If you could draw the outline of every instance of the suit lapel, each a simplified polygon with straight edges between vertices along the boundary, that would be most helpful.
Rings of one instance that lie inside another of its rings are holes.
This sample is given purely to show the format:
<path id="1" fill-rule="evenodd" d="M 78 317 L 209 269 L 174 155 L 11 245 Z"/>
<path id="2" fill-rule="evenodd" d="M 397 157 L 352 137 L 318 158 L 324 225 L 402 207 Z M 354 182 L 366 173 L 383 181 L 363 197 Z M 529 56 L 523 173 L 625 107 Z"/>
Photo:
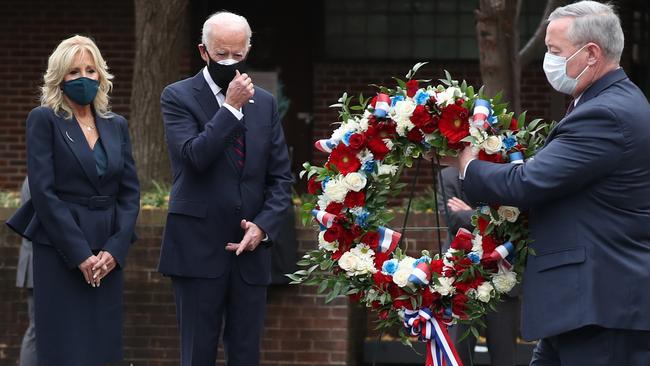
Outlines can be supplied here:
<path id="1" fill-rule="evenodd" d="M 116 124 L 106 119 L 96 116 L 96 123 L 101 140 L 101 142 L 106 152 L 108 162 L 106 171 L 100 180 L 101 183 L 106 180 L 108 176 L 113 175 L 117 169 L 117 165 L 120 160 L 121 148 L 121 140 L 117 128 L 119 128 Z"/>
<path id="2" fill-rule="evenodd" d="M 56 124 L 65 141 L 80 164 L 82 169 L 97 190 L 99 187 L 99 180 L 96 169 L 96 165 L 93 154 L 79 125 L 75 118 L 68 120 L 55 116 Z"/>

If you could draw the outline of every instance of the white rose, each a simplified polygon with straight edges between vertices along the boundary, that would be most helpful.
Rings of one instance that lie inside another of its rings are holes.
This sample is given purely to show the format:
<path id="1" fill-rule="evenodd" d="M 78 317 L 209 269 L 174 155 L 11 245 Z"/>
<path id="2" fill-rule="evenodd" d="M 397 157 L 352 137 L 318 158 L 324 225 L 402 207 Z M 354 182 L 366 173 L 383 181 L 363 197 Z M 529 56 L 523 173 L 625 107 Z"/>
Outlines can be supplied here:
<path id="1" fill-rule="evenodd" d="M 354 271 L 357 265 L 357 260 L 358 262 L 357 256 L 356 256 L 352 253 L 348 251 L 344 253 L 338 261 L 339 266 L 344 270 L 347 272 L 351 272 Z"/>
<path id="2" fill-rule="evenodd" d="M 324 194 L 326 195 L 329 200 L 337 202 L 343 202 L 348 192 L 348 190 L 339 177 L 336 179 L 331 179 L 326 185 L 324 190 Z"/>
<path id="3" fill-rule="evenodd" d="M 498 136 L 497 136 L 491 135 L 493 136 L 488 136 L 485 140 L 481 145 L 487 154 L 493 154 L 497 153 L 501 150 L 503 146 L 502 139 Z"/>
<path id="4" fill-rule="evenodd" d="M 399 262 L 398 269 L 399 270 L 403 269 L 411 271 L 414 267 L 414 263 L 416 262 L 416 259 L 412 257 L 406 256 Z"/>
<path id="5" fill-rule="evenodd" d="M 500 206 L 498 210 L 498 214 L 501 220 L 504 220 L 513 223 L 517 220 L 520 213 L 519 209 L 517 207 L 509 206 Z"/>
<path id="6" fill-rule="evenodd" d="M 336 251 L 338 248 L 338 243 L 336 242 L 330 242 L 325 240 L 324 237 L 325 231 L 321 231 L 318 236 L 319 249 L 321 249 L 332 252 Z"/>
<path id="7" fill-rule="evenodd" d="M 397 271 L 393 274 L 393 282 L 399 286 L 400 287 L 405 287 L 408 283 L 408 279 L 412 272 L 412 268 L 404 268 L 404 269 L 400 266 Z"/>
<path id="8" fill-rule="evenodd" d="M 353 172 L 346 175 L 343 180 L 343 185 L 348 189 L 353 191 L 358 192 L 366 186 L 367 180 L 364 174 L 362 174 L 357 172 Z"/>
<path id="9" fill-rule="evenodd" d="M 485 303 L 489 302 L 492 297 L 494 289 L 494 288 L 490 282 L 483 282 L 477 289 L 476 298 L 480 301 Z"/>
<path id="10" fill-rule="evenodd" d="M 410 120 L 410 117 L 413 113 L 417 105 L 410 99 L 405 99 L 407 100 L 398 101 L 395 105 L 390 111 L 391 118 L 399 123 L 400 120 Z"/>
<path id="11" fill-rule="evenodd" d="M 397 173 L 398 167 L 397 165 L 386 164 L 382 164 L 378 166 L 378 175 L 389 175 L 393 176 Z"/>
<path id="12" fill-rule="evenodd" d="M 513 271 L 505 270 L 505 271 L 500 269 L 498 274 L 492 277 L 492 281 L 496 290 L 500 293 L 506 293 L 510 291 L 514 287 L 517 282 L 516 275 Z"/>
<path id="13" fill-rule="evenodd" d="M 455 288 L 453 285 L 455 278 L 453 277 L 439 277 L 438 280 L 440 283 L 439 285 L 435 284 L 433 285 L 434 290 L 443 296 L 453 295 L 455 292 Z"/>

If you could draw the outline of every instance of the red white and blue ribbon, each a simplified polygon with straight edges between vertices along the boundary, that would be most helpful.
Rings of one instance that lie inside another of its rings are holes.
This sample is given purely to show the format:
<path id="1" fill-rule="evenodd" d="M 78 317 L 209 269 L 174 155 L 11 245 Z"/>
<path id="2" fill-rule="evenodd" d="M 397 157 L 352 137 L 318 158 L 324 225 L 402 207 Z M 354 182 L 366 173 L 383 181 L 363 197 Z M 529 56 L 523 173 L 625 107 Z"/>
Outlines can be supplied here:
<path id="1" fill-rule="evenodd" d="M 416 267 L 413 270 L 411 274 L 408 279 L 408 281 L 416 285 L 423 286 L 428 284 L 431 278 L 431 268 L 430 264 L 425 261 L 421 261 L 423 262 L 418 263 Z"/>
<path id="2" fill-rule="evenodd" d="M 334 148 L 338 145 L 336 142 L 331 139 L 319 139 L 321 140 L 317 140 L 314 144 L 315 148 L 322 152 L 329 153 L 331 153 Z"/>
<path id="3" fill-rule="evenodd" d="M 401 233 L 392 230 L 392 229 L 381 226 L 378 227 L 379 239 L 378 247 L 377 251 L 383 253 L 390 253 L 394 251 L 398 244 L 401 237 Z"/>
<path id="4" fill-rule="evenodd" d="M 375 102 L 374 113 L 375 116 L 381 118 L 385 117 L 388 113 L 390 106 L 391 102 L 390 97 L 388 94 L 383 93 L 379 93 L 376 98 Z"/>
<path id="5" fill-rule="evenodd" d="M 490 102 L 486 100 L 482 99 L 476 99 L 474 106 L 472 124 L 475 127 L 483 129 L 486 129 L 490 126 L 489 119 L 492 113 L 491 106 Z"/>
<path id="6" fill-rule="evenodd" d="M 432 311 L 428 308 L 422 308 L 418 310 L 404 310 L 404 325 L 409 331 L 411 335 L 416 336 L 422 341 L 427 341 L 427 349 L 426 366 L 463 366 L 462 362 L 447 332 L 447 326 L 438 319 L 432 316 Z"/>
<path id="7" fill-rule="evenodd" d="M 489 257 L 499 262 L 505 269 L 509 270 L 512 268 L 512 264 L 507 259 L 510 255 L 510 254 L 514 253 L 514 245 L 509 240 L 501 245 L 495 248 L 495 250 L 491 253 Z"/>
<path id="8" fill-rule="evenodd" d="M 314 209 L 313 211 L 312 209 L 312 214 L 321 225 L 326 228 L 331 228 L 336 218 L 336 216 L 332 214 L 322 210 L 318 210 Z"/>

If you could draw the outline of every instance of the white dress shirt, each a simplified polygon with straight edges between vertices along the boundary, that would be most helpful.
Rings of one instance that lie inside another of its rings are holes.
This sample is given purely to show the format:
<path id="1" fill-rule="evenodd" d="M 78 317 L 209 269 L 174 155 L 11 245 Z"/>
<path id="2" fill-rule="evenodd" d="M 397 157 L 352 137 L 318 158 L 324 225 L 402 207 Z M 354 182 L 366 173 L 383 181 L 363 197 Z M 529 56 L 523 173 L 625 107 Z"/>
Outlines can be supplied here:
<path id="1" fill-rule="evenodd" d="M 220 107 L 225 107 L 232 112 L 235 117 L 240 121 L 243 117 L 243 113 L 240 109 L 236 109 L 232 106 L 225 102 L 225 95 L 222 91 L 221 87 L 216 84 L 211 77 L 207 68 L 208 67 L 204 67 L 202 72 L 205 79 L 211 90 L 215 96 L 217 100 Z"/>

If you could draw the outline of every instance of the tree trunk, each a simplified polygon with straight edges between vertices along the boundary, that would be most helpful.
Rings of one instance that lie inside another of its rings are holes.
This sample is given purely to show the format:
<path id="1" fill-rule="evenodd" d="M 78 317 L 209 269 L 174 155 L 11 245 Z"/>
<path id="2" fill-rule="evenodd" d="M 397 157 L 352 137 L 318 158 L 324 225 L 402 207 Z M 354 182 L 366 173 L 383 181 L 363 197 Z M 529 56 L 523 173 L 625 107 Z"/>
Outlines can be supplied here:
<path id="1" fill-rule="evenodd" d="M 503 100 L 508 102 L 511 110 L 518 114 L 521 108 L 520 99 L 520 89 L 521 69 L 519 61 L 519 37 L 518 22 L 520 10 L 521 0 L 480 0 L 479 8 L 476 12 L 477 25 L 476 25 L 481 75 L 486 93 L 491 96 L 501 91 L 503 95 Z"/>
<path id="2" fill-rule="evenodd" d="M 130 104 L 130 126 L 133 143 L 133 151 L 138 170 L 138 175 L 143 189 L 150 188 L 154 180 L 162 183 L 170 181 L 170 165 L 165 140 L 160 105 L 160 96 L 164 87 L 177 79 L 180 72 L 180 45 L 188 0 L 135 0 L 135 41 L 136 47 Z"/>

